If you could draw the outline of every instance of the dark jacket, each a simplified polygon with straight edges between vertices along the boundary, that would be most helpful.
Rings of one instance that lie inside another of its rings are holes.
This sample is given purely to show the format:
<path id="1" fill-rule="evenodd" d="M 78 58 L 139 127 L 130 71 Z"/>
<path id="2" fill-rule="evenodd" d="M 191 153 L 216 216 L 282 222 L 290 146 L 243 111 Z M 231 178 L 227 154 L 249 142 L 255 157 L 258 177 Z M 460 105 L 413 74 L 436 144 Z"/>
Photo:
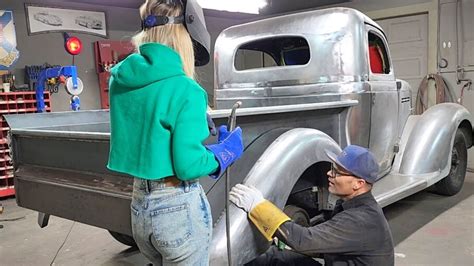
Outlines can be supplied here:
<path id="1" fill-rule="evenodd" d="M 324 254 L 325 265 L 394 265 L 394 249 L 392 237 L 389 227 L 381 208 L 375 200 L 371 192 L 367 192 L 344 202 L 340 201 L 336 205 L 332 218 L 325 222 L 309 228 L 303 227 L 293 222 L 287 222 L 281 225 L 276 235 L 281 240 L 287 244 L 297 252 L 308 256 L 315 257 L 319 254 Z"/>

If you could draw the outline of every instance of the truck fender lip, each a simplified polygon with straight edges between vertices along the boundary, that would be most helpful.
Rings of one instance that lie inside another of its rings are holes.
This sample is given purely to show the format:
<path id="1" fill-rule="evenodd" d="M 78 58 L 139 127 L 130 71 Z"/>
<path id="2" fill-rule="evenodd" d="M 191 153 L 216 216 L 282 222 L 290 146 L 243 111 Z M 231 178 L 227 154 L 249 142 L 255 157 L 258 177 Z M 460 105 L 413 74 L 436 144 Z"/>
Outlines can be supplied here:
<path id="1" fill-rule="evenodd" d="M 282 134 L 272 142 L 258 159 L 257 162 L 248 173 L 242 183 L 248 185 L 252 185 L 261 190 L 264 197 L 272 202 L 282 209 L 293 187 L 306 169 L 318 162 L 329 162 L 325 149 L 335 153 L 341 152 L 341 149 L 334 139 L 325 133 L 316 129 L 306 128 L 295 128 L 287 131 Z M 233 234 L 231 235 L 232 249 L 240 251 L 241 255 L 233 257 L 234 263 L 240 265 L 257 254 L 256 252 L 269 244 L 261 237 L 254 237 L 259 234 L 251 231 L 256 230 L 249 223 L 245 212 L 233 205 L 229 207 L 229 214 L 231 218 L 231 226 Z M 212 265 L 226 265 L 226 248 L 225 219 L 221 218 L 214 227 L 212 243 L 211 242 L 210 259 Z"/>
<path id="2" fill-rule="evenodd" d="M 403 131 L 400 144 L 401 148 L 395 159 L 393 171 L 406 175 L 412 175 L 425 174 L 439 171 L 443 173 L 449 171 L 450 166 L 449 161 L 456 131 L 463 121 L 467 121 L 472 125 L 472 117 L 465 107 L 455 103 L 442 103 L 429 108 L 423 114 L 415 116 L 410 116 Z"/>

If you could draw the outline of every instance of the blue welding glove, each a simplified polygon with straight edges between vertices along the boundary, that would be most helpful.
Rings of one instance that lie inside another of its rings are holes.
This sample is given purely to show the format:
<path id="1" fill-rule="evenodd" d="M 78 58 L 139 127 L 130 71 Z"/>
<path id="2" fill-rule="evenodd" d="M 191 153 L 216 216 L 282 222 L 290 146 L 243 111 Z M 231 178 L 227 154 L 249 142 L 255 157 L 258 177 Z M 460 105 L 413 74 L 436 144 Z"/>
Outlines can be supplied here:
<path id="1" fill-rule="evenodd" d="M 231 132 L 228 131 L 227 126 L 228 125 L 221 125 L 218 130 L 218 143 L 222 142 L 222 141 L 228 137 Z"/>
<path id="2" fill-rule="evenodd" d="M 229 133 L 226 128 L 225 130 L 228 134 L 226 138 L 216 144 L 206 145 L 206 148 L 212 152 L 219 163 L 219 167 L 217 171 L 209 176 L 214 179 L 216 179 L 220 177 L 231 164 L 241 157 L 243 150 L 242 130 L 239 126 L 236 129 Z"/>
<path id="3" fill-rule="evenodd" d="M 211 117 L 208 113 L 206 113 L 208 126 L 210 133 L 212 136 L 216 136 L 217 134 L 216 127 Z"/>

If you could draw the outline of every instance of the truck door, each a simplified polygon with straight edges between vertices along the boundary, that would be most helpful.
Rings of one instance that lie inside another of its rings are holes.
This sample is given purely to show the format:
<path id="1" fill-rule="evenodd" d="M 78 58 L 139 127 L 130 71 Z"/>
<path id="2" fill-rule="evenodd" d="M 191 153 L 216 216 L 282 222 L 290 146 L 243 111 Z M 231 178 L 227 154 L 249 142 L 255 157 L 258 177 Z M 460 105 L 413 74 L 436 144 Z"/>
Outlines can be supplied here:
<path id="1" fill-rule="evenodd" d="M 390 170 L 394 156 L 394 147 L 398 138 L 398 116 L 399 110 L 397 85 L 395 79 L 385 36 L 379 29 L 371 25 L 367 25 L 367 43 L 366 48 L 369 65 L 368 68 L 371 100 L 371 121 L 369 141 L 369 148 L 378 160 L 380 167 L 379 175 L 384 175 Z"/>

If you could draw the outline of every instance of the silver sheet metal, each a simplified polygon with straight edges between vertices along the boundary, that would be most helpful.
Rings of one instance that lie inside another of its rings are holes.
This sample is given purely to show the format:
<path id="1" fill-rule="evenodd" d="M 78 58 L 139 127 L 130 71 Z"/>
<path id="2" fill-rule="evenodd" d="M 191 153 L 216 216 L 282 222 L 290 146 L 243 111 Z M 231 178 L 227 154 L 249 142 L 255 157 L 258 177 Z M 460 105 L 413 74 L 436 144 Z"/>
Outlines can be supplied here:
<path id="1" fill-rule="evenodd" d="M 289 188 L 293 187 L 305 170 L 316 162 L 328 161 L 324 151 L 326 149 L 337 153 L 341 151 L 340 147 L 333 139 L 323 132 L 313 129 L 298 128 L 286 132 L 273 142 L 259 158 L 246 177 L 243 183 L 257 187 L 262 193 L 264 197 L 275 203 L 278 207 L 283 208 L 290 193 Z M 247 213 L 231 204 L 229 212 L 231 217 L 231 240 L 234 253 L 232 257 L 234 265 L 242 265 L 257 255 L 259 251 L 265 250 L 269 243 L 263 237 L 250 223 L 247 217 Z M 210 252 L 211 256 L 210 265 L 227 265 L 225 223 L 225 219 L 221 218 L 214 229 Z"/>
<path id="2" fill-rule="evenodd" d="M 52 136 L 60 138 L 71 138 L 86 139 L 91 138 L 108 140 L 110 137 L 110 131 L 109 114 L 108 110 L 93 110 L 91 111 L 50 113 L 44 113 L 21 115 L 6 115 L 5 118 L 10 126 L 12 134 L 25 136 Z M 287 105 L 281 106 L 272 106 L 256 108 L 242 108 L 237 110 L 236 115 L 238 117 L 288 113 L 350 107 L 358 104 L 358 100 L 342 100 L 331 102 Z M 223 118 L 227 118 L 232 110 L 229 109 L 211 110 L 209 113 L 213 119 Z"/>
<path id="3" fill-rule="evenodd" d="M 216 40 L 215 49 L 215 67 L 216 89 L 221 90 L 232 88 L 258 88 L 284 86 L 337 82 L 354 82 L 367 80 L 368 74 L 366 51 L 366 45 L 365 24 L 370 24 L 376 28 L 381 29 L 375 22 L 360 12 L 350 8 L 332 8 L 321 10 L 316 10 L 266 19 L 231 27 L 223 31 Z M 279 37 L 298 36 L 303 38 L 308 42 L 312 56 L 308 64 L 304 65 L 285 67 L 271 67 L 263 69 L 238 71 L 234 66 L 234 55 L 239 47 L 254 40 Z"/>

